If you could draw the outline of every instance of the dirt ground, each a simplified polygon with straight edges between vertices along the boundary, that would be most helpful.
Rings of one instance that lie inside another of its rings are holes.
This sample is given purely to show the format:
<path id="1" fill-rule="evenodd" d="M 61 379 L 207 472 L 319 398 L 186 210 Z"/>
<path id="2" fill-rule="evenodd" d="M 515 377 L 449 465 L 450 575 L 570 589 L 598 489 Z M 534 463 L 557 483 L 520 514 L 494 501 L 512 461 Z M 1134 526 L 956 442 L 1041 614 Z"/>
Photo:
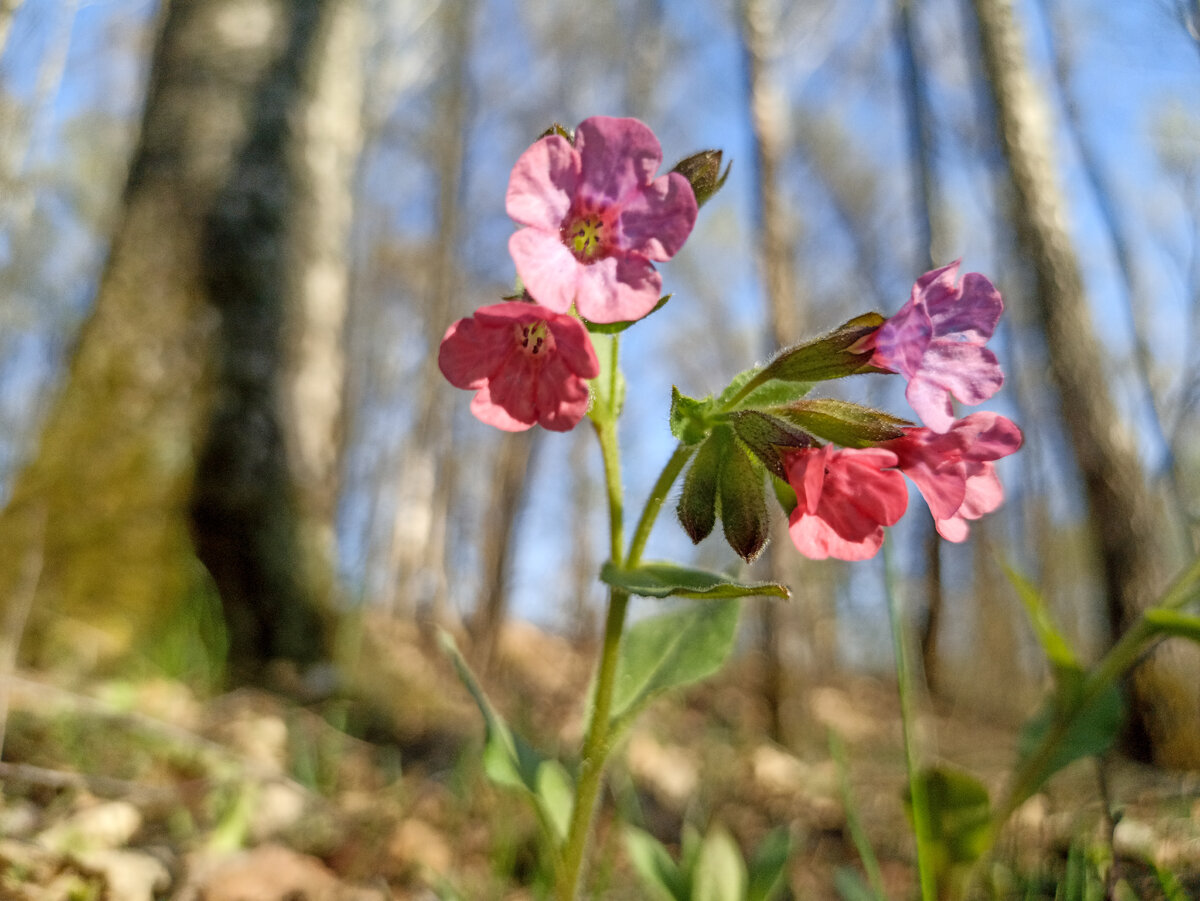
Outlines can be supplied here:
<path id="1" fill-rule="evenodd" d="M 13 679 L 0 778 L 0 899 L 16 901 L 297 901 L 301 899 L 518 899 L 538 897 L 537 822 L 519 798 L 486 783 L 479 762 L 483 722 L 431 637 L 405 622 L 380 621 L 367 630 L 358 670 L 347 675 L 355 701 L 334 697 L 303 705 L 266 692 L 243 690 L 203 701 L 175 682 L 104 683 L 69 692 L 44 674 L 22 673 Z M 641 719 L 612 767 L 591 881 L 595 898 L 647 898 L 631 872 L 616 822 L 634 822 L 674 848 L 686 823 L 701 830 L 720 822 L 749 853 L 773 827 L 786 826 L 794 842 L 787 882 L 793 899 L 834 899 L 837 870 L 862 866 L 848 828 L 847 799 L 878 859 L 889 898 L 914 896 L 912 837 L 903 810 L 904 762 L 896 689 L 881 679 L 839 674 L 806 686 L 792 699 L 793 747 L 784 748 L 768 738 L 770 719 L 755 658 L 746 655 L 707 684 L 660 699 Z M 1200 895 L 1200 774 L 1170 774 L 1114 759 L 1104 766 L 1104 783 L 1119 817 L 1111 845 L 1138 897 L 1164 897 L 1154 867 L 1178 874 L 1185 898 Z M 502 635 L 494 664 L 482 678 L 497 707 L 539 747 L 568 754 L 580 741 L 580 704 L 590 674 L 591 654 L 525 624 L 511 624 Z M 992 871 L 1020 876 L 1021 897 L 1049 897 L 1071 847 L 1103 847 L 1108 833 L 1095 762 L 1075 763 L 1017 812 L 998 845 Z M 927 704 L 921 714 L 921 742 L 929 760 L 970 771 L 997 797 L 1015 753 L 1017 723 L 965 706 Z M 830 755 L 831 730 L 846 747 L 843 769 Z"/>

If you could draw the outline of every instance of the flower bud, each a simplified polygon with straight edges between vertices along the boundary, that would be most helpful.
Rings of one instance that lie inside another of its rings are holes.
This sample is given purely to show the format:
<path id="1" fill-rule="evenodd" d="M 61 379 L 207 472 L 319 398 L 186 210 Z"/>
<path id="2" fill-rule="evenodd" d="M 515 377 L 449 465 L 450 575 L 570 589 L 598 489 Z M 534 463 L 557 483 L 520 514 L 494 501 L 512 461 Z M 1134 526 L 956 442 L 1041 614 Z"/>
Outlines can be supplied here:
<path id="1" fill-rule="evenodd" d="M 705 150 L 692 155 L 680 161 L 672 170 L 685 176 L 692 186 L 698 206 L 702 205 L 722 188 L 729 175 L 732 163 L 728 164 L 722 174 L 721 170 L 722 150 Z"/>

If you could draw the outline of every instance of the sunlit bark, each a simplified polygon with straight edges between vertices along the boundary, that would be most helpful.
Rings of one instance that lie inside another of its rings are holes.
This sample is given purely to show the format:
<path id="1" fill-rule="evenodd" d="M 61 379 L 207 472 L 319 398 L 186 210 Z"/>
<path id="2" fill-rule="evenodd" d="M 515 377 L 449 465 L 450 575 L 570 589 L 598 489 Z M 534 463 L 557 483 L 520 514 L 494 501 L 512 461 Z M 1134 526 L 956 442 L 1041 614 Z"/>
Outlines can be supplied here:
<path id="1" fill-rule="evenodd" d="M 229 632 L 231 660 L 240 675 L 253 678 L 273 658 L 311 659 L 324 653 L 320 614 L 332 589 L 332 506 L 341 374 L 340 331 L 346 295 L 341 245 L 348 217 L 348 180 L 358 142 L 355 128 L 358 55 L 354 2 L 193 0 L 165 5 L 142 125 L 105 271 L 60 396 L 50 411 L 36 457 L 16 481 L 12 502 L 0 518 L 0 540 L 13 552 L 0 560 L 0 589 L 12 584 L 11 565 L 27 557 L 29 510 L 45 509 L 44 566 L 38 588 L 30 653 L 42 663 L 76 658 L 89 645 L 95 658 L 112 660 L 137 641 L 153 643 L 155 630 L 212 585 L 196 558 L 203 560 L 222 596 Z"/>
<path id="2" fill-rule="evenodd" d="M 1068 231 L 1065 200 L 1054 167 L 1050 115 L 1044 94 L 1034 81 L 1011 0 L 972 0 L 978 20 L 982 54 L 996 110 L 997 121 L 1020 213 L 1019 229 L 1036 274 L 1035 309 L 1046 337 L 1051 371 L 1059 396 L 1061 413 L 1082 476 L 1104 572 L 1107 618 L 1114 636 L 1129 626 L 1165 582 L 1159 558 L 1160 527 L 1135 446 L 1113 403 L 1103 353 L 1094 332 L 1077 255 Z M 1200 679 L 1193 659 L 1181 663 L 1182 649 L 1170 645 L 1138 671 L 1132 681 L 1135 734 L 1130 737 L 1131 750 L 1165 764 L 1200 766 Z"/>

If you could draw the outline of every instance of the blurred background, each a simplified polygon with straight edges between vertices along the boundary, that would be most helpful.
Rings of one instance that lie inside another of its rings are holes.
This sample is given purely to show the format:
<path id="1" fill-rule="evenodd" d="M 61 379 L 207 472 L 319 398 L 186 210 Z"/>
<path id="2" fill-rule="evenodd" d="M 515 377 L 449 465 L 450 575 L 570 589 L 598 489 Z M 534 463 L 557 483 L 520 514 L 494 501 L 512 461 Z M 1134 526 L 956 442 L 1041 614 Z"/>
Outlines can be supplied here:
<path id="1" fill-rule="evenodd" d="M 965 1 L 624 0 L 588 5 L 501 0 L 54 0 L 0 2 L 0 579 L 7 656 L 79 679 L 113 671 L 165 674 L 198 686 L 261 684 L 318 694 L 368 661 L 382 622 L 464 628 L 485 660 L 508 620 L 527 621 L 586 645 L 597 633 L 606 529 L 599 458 L 590 432 L 501 434 L 478 423 L 435 367 L 436 346 L 450 322 L 512 291 L 504 192 L 512 162 L 552 122 L 572 127 L 590 114 L 641 117 L 662 139 L 665 169 L 698 149 L 721 148 L 733 172 L 677 258 L 660 267 L 672 303 L 627 335 L 622 353 L 631 387 L 623 426 L 628 503 L 636 512 L 673 443 L 665 426 L 671 385 L 701 397 L 780 346 L 870 310 L 895 313 L 921 272 L 954 259 L 996 281 L 1008 306 L 995 346 L 1009 378 L 992 405 L 1025 429 L 1025 449 L 999 466 L 1008 501 L 960 546 L 937 541 L 921 501 L 893 531 L 894 563 L 933 694 L 980 710 L 1027 711 L 1045 674 L 1002 563 L 1038 585 L 1069 635 L 1093 655 L 1196 553 L 1200 497 L 1200 7 L 1190 0 Z M 745 616 L 745 653 L 759 656 L 778 738 L 805 720 L 786 701 L 814 672 L 886 672 L 892 664 L 879 562 L 805 564 L 780 537 L 757 567 L 796 585 L 796 601 Z M 1196 661 L 1177 653 L 1166 678 L 1169 714 L 1145 717 L 1144 753 L 1197 765 Z M 734 558 L 718 539 L 693 549 L 667 511 L 647 553 L 723 568 Z M 900 380 L 874 376 L 830 389 L 907 416 Z"/>

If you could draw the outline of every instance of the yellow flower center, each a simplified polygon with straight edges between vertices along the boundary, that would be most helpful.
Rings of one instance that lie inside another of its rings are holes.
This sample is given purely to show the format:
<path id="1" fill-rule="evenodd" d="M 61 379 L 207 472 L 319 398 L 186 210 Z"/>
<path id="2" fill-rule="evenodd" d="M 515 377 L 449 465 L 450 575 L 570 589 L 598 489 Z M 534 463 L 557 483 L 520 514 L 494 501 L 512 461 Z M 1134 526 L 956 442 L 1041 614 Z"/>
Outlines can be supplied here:
<path id="1" fill-rule="evenodd" d="M 598 216 L 590 216 L 575 220 L 568 228 L 565 236 L 571 248 L 579 259 L 590 259 L 596 256 L 601 247 L 602 240 L 603 222 Z"/>
<path id="2" fill-rule="evenodd" d="M 554 346 L 553 338 L 545 321 L 540 320 L 530 323 L 514 325 L 515 338 L 523 353 L 532 358 L 544 357 Z"/>

